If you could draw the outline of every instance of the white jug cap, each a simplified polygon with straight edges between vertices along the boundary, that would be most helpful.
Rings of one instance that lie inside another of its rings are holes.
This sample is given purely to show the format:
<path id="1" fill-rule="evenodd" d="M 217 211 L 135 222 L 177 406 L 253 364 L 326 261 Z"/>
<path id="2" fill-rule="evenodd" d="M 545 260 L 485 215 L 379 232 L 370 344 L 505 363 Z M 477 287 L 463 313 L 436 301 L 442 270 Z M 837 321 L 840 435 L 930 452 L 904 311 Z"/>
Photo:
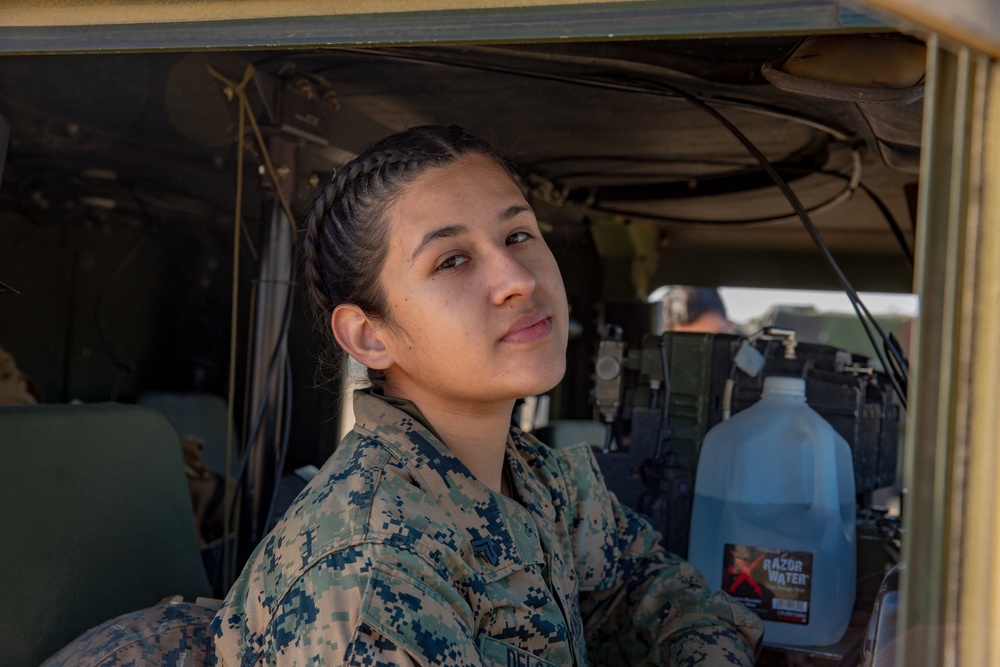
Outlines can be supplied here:
<path id="1" fill-rule="evenodd" d="M 777 376 L 769 376 L 764 379 L 763 389 L 764 393 L 800 396 L 805 397 L 805 380 L 799 377 Z"/>

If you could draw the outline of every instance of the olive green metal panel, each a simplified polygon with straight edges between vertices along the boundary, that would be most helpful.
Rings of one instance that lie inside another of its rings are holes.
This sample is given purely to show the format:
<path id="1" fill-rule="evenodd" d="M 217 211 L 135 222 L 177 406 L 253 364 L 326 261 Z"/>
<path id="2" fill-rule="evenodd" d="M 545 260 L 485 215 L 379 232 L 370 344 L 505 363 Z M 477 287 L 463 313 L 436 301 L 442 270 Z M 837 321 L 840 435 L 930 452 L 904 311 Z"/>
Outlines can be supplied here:
<path id="1" fill-rule="evenodd" d="M 901 577 L 900 635 L 908 637 L 898 659 L 914 665 L 939 665 L 940 659 L 947 563 L 944 563 L 950 488 L 949 460 L 952 452 L 947 443 L 948 411 L 944 405 L 952 394 L 952 372 L 954 305 L 955 242 L 949 238 L 960 228 L 959 221 L 949 221 L 954 193 L 949 184 L 954 163 L 961 162 L 964 145 L 954 146 L 958 58 L 942 48 L 932 39 L 928 49 L 928 75 L 923 138 L 915 284 L 921 299 L 921 316 L 914 340 L 904 455 L 904 492 L 903 509 L 906 525 L 903 542 L 903 558 L 907 566 Z M 947 290 L 944 277 L 950 272 L 951 276 Z"/>
<path id="2" fill-rule="evenodd" d="M 921 316 L 914 344 L 904 464 L 904 526 L 902 591 L 897 666 L 994 664 L 1000 640 L 1000 597 L 997 593 L 995 551 L 1000 534 L 997 525 L 997 394 L 1000 377 L 997 330 L 1000 245 L 996 185 L 997 122 L 996 63 L 964 48 L 948 48 L 934 35 L 928 42 L 928 78 L 924 120 L 917 246 L 916 287 L 921 299 Z"/>
<path id="3" fill-rule="evenodd" d="M 605 0 L 596 3 L 577 0 L 418 0 L 376 0 L 372 2 L 322 2 L 318 0 L 266 1 L 105 0 L 88 2 L 16 0 L 0 9 L 0 53 L 78 52 L 171 49 L 308 47 L 343 45 L 380 45 L 592 39 L 811 33 L 878 28 L 879 24 L 860 11 L 843 7 L 835 0 Z"/>
<path id="4" fill-rule="evenodd" d="M 963 494 L 960 505 L 963 517 L 960 539 L 960 567 L 952 575 L 958 591 L 955 643 L 956 665 L 1000 665 L 1000 578 L 996 577 L 1000 556 L 1000 486 L 1000 449 L 997 445 L 1000 431 L 1000 412 L 997 407 L 1000 390 L 1000 348 L 997 337 L 1000 309 L 1000 146 L 1000 64 L 980 57 L 975 74 L 976 105 L 972 135 L 980 140 L 973 145 L 969 183 L 970 207 L 970 231 L 966 246 L 966 272 L 975 289 L 966 290 L 967 303 L 969 366 L 965 432 L 968 439 L 964 459 Z"/>

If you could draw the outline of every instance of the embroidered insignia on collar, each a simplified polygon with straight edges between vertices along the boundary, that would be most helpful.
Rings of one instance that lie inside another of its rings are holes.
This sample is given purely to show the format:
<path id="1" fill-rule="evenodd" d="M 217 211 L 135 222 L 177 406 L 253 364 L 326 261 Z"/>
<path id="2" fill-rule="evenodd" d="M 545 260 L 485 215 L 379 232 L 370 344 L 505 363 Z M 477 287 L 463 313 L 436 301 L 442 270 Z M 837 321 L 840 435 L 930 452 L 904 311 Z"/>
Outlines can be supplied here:
<path id="1" fill-rule="evenodd" d="M 490 562 L 495 568 L 499 563 L 499 555 L 492 539 L 490 538 L 481 538 L 472 541 L 471 546 L 474 555 L 484 558 Z"/>

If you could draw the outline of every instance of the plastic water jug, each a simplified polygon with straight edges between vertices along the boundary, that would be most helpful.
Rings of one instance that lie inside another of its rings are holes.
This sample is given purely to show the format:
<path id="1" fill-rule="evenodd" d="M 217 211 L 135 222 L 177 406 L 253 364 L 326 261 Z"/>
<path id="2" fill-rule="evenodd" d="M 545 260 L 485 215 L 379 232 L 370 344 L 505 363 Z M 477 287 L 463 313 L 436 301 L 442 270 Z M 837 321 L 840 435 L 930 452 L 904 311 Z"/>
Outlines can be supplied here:
<path id="1" fill-rule="evenodd" d="M 697 470 L 691 526 L 689 560 L 716 590 L 725 590 L 764 620 L 765 643 L 799 646 L 825 646 L 841 640 L 852 614 L 856 586 L 855 483 L 850 447 L 830 424 L 806 404 L 804 379 L 772 376 L 765 379 L 761 401 L 713 427 L 703 441 Z"/>

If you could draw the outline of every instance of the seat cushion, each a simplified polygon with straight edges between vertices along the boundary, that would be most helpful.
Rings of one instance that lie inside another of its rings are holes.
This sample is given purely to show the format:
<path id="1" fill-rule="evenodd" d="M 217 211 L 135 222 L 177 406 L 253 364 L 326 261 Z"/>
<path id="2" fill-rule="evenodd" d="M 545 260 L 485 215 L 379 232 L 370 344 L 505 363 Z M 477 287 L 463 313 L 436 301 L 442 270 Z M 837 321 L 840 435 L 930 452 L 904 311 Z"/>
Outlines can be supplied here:
<path id="1" fill-rule="evenodd" d="M 107 404 L 0 407 L 0 537 L 0 663 L 5 667 L 34 667 L 87 629 L 126 612 L 146 608 L 173 594 L 192 600 L 212 594 L 198 548 L 193 514 L 178 436 L 162 414 L 144 406 Z"/>

